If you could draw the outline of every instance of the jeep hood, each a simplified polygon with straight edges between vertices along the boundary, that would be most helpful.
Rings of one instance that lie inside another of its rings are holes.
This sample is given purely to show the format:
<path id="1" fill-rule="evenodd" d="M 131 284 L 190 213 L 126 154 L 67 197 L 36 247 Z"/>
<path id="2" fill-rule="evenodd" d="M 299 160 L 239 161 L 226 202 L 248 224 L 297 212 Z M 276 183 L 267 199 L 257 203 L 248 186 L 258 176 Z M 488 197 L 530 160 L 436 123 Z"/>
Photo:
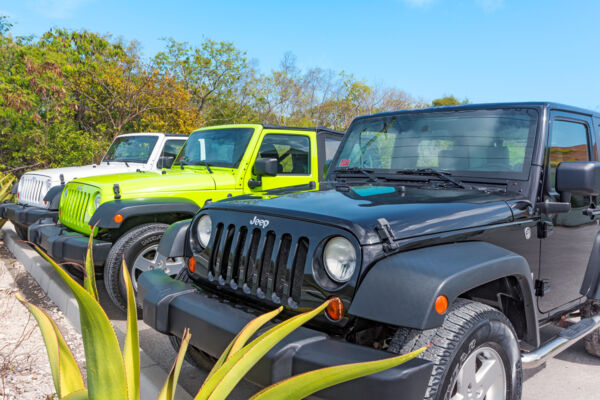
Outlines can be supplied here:
<path id="1" fill-rule="evenodd" d="M 254 214 L 261 218 L 268 219 L 269 215 L 308 220 L 318 223 L 334 225 L 348 230 L 354 233 L 362 244 L 375 244 L 381 241 L 375 229 L 378 225 L 378 219 L 385 218 L 389 223 L 397 239 L 407 238 L 512 221 L 513 217 L 511 210 L 506 202 L 510 197 L 475 191 L 460 190 L 407 188 L 403 191 L 393 186 L 345 186 L 341 188 L 308 192 L 297 192 L 279 196 L 242 196 L 214 203 L 208 208 L 232 209 Z"/>
<path id="2" fill-rule="evenodd" d="M 124 198 L 131 198 L 136 195 L 142 195 L 146 197 L 168 193 L 196 191 L 201 190 L 215 190 L 218 182 L 218 188 L 228 189 L 234 187 L 236 180 L 231 172 L 218 171 L 213 168 L 213 175 L 204 170 L 196 170 L 189 168 L 182 170 L 166 170 L 165 173 L 150 171 L 119 174 L 99 176 L 76 180 L 75 182 L 82 183 L 98 187 L 103 193 L 108 192 L 112 193 L 114 184 L 118 184 L 120 192 Z"/>
<path id="3" fill-rule="evenodd" d="M 56 168 L 39 170 L 27 172 L 25 175 L 34 175 L 49 178 L 53 187 L 61 183 L 61 176 L 62 174 L 65 183 L 75 179 L 95 176 L 133 172 L 141 168 L 145 167 L 145 164 L 137 164 L 129 163 L 129 168 L 125 163 L 117 162 L 111 162 L 110 164 L 102 163 L 98 165 L 89 165 L 73 167 Z"/>

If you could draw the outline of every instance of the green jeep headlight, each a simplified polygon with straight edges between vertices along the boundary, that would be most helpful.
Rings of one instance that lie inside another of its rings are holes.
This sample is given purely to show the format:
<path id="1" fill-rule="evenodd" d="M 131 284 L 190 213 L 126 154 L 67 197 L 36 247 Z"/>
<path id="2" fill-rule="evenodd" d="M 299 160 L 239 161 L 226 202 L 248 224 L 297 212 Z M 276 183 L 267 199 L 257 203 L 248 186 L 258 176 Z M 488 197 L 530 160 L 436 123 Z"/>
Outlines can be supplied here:
<path id="1" fill-rule="evenodd" d="M 96 210 L 99 206 L 101 201 L 101 196 L 99 192 L 95 197 L 94 200 L 94 207 Z"/>
<path id="2" fill-rule="evenodd" d="M 347 282 L 352 276 L 356 267 L 356 263 L 357 257 L 355 248 L 349 240 L 341 236 L 337 236 L 330 239 L 325 246 L 323 253 L 323 262 L 326 272 L 333 281 L 340 283 Z"/>

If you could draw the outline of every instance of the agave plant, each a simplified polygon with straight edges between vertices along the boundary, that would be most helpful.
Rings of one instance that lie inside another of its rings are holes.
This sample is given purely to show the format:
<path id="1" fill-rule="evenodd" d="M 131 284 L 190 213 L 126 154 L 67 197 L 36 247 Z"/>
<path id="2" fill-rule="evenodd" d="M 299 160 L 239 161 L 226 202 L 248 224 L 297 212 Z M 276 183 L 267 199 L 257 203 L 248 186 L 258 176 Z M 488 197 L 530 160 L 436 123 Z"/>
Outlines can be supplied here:
<path id="1" fill-rule="evenodd" d="M 86 359 L 87 373 L 87 388 L 77 363 L 56 324 L 44 311 L 17 295 L 18 299 L 26 306 L 38 322 L 46 346 L 56 393 L 59 399 L 71 400 L 90 399 L 111 399 L 140 400 L 140 365 L 137 314 L 133 289 L 129 273 L 124 261 L 122 271 L 127 291 L 127 330 L 122 352 L 111 322 L 99 303 L 92 258 L 91 235 L 86 260 L 83 287 L 78 283 L 40 249 L 35 247 L 53 267 L 70 288 L 79 305 L 82 337 Z M 272 348 L 287 335 L 323 311 L 331 300 L 327 300 L 317 308 L 290 318 L 274 326 L 248 343 L 258 330 L 282 312 L 282 306 L 249 322 L 232 341 L 214 365 L 195 398 L 209 400 L 225 399 L 249 370 Z M 301 374 L 269 386 L 252 397 L 253 400 L 300 399 L 330 386 L 399 365 L 415 357 L 426 349 L 422 348 L 411 353 L 375 361 L 330 367 Z M 174 398 L 178 377 L 191 335 L 186 330 L 177 357 L 164 385 L 158 396 L 157 400 L 170 400 Z"/>
<path id="2" fill-rule="evenodd" d="M 16 178 L 12 174 L 8 173 L 9 174 L 4 174 L 0 175 L 0 203 L 11 200 L 12 198 L 11 188 Z M 6 219 L 0 219 L 0 229 L 6 223 Z"/>

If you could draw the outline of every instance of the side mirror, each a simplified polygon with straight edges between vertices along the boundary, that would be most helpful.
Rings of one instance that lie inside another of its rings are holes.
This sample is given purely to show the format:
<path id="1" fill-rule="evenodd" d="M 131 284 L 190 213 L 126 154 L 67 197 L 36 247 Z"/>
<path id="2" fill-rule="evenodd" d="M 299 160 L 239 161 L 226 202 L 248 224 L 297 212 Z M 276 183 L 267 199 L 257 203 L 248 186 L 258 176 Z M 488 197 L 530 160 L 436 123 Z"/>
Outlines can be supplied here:
<path id="1" fill-rule="evenodd" d="M 596 196 L 600 195 L 600 162 L 588 161 L 566 161 L 561 163 L 557 166 L 556 173 L 556 190 L 562 195 L 568 193 L 589 196 Z"/>
<path id="2" fill-rule="evenodd" d="M 263 159 L 256 159 L 253 170 L 254 174 L 258 177 L 265 176 L 276 176 L 278 172 L 278 160 L 274 158 L 267 158 Z"/>
<path id="3" fill-rule="evenodd" d="M 157 162 L 157 169 L 168 168 L 172 166 L 175 157 L 171 156 L 160 156 Z"/>

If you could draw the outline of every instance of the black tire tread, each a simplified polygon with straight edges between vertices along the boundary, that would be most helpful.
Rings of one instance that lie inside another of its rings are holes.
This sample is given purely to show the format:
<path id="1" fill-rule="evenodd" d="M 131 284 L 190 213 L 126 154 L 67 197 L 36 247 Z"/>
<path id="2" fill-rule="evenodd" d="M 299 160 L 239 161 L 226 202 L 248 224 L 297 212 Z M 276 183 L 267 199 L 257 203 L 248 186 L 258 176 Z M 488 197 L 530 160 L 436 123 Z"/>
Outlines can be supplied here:
<path id="1" fill-rule="evenodd" d="M 147 223 L 138 226 L 124 233 L 113 245 L 106 260 L 104 270 L 104 282 L 108 294 L 113 303 L 123 311 L 127 309 L 127 303 L 119 288 L 121 276 L 120 275 L 122 259 L 126 248 L 130 246 L 141 236 L 154 231 L 158 234 L 163 234 L 169 225 L 162 223 Z M 142 308 L 138 305 L 138 313 L 142 313 Z"/>

